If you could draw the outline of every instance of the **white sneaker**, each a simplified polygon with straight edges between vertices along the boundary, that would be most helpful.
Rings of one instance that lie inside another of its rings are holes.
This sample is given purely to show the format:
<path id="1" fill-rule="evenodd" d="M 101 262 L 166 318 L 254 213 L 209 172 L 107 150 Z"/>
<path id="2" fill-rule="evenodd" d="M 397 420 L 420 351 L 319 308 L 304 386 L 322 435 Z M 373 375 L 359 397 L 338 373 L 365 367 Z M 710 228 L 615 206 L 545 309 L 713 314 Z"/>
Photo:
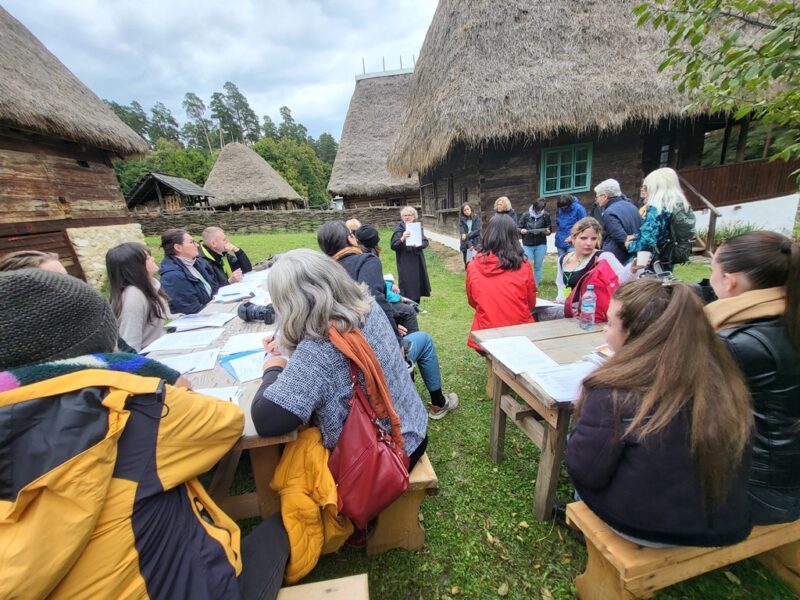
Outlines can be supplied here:
<path id="1" fill-rule="evenodd" d="M 431 406 L 429 410 L 429 418 L 437 420 L 443 418 L 447 413 L 456 409 L 459 404 L 459 400 L 457 394 L 453 393 L 444 394 L 445 400 L 445 405 L 442 407 Z"/>

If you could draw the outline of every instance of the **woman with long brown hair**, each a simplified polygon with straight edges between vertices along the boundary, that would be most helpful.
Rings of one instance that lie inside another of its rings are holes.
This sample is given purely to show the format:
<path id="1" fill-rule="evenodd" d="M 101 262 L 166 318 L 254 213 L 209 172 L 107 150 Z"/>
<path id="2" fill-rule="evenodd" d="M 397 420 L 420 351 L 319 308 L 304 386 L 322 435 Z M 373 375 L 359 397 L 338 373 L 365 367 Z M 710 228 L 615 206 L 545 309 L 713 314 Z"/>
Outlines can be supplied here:
<path id="1" fill-rule="evenodd" d="M 577 407 L 575 426 L 567 447 L 567 468 L 579 496 L 598 516 L 619 533 L 643 545 L 716 546 L 734 544 L 746 538 L 751 528 L 746 489 L 752 417 L 747 389 L 733 360 L 706 320 L 701 304 L 689 287 L 681 283 L 664 284 L 657 279 L 644 279 L 621 286 L 612 298 L 606 335 L 614 356 L 584 381 L 582 396 Z"/>
<path id="2" fill-rule="evenodd" d="M 719 299 L 706 307 L 706 313 L 735 358 L 745 376 L 752 397 L 756 431 L 748 488 L 754 524 L 767 524 L 793 521 L 800 518 L 800 376 L 800 244 L 777 232 L 757 231 L 731 238 L 719 247 L 712 261 L 711 285 Z"/>

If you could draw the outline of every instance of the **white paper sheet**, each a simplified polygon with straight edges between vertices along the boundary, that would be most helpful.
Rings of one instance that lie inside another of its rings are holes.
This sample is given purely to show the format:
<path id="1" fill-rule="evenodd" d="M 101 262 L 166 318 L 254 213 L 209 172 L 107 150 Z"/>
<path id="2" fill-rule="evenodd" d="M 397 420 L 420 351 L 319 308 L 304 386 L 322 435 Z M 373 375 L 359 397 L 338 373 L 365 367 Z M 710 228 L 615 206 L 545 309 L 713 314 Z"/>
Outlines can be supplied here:
<path id="1" fill-rule="evenodd" d="M 201 394 L 211 396 L 223 400 L 232 402 L 238 405 L 243 392 L 242 388 L 238 386 L 229 386 L 231 387 L 209 388 L 200 388 L 193 391 Z"/>
<path id="2" fill-rule="evenodd" d="M 239 334 L 233 336 L 227 340 L 220 352 L 225 355 L 252 350 L 263 350 L 263 339 L 274 334 L 274 331 L 262 331 L 262 332 Z"/>
<path id="3" fill-rule="evenodd" d="M 199 372 L 213 369 L 216 365 L 216 361 L 219 355 L 219 349 L 212 349 L 199 352 L 193 352 L 176 356 L 160 358 L 156 359 L 160 362 L 178 371 L 182 374 Z"/>
<path id="4" fill-rule="evenodd" d="M 271 303 L 271 298 L 268 292 L 264 289 L 257 291 L 255 295 L 249 300 L 254 304 L 258 305 L 265 306 Z"/>
<path id="5" fill-rule="evenodd" d="M 259 291 L 260 291 L 260 283 L 253 281 L 242 281 L 240 282 L 221 287 L 214 297 L 214 300 L 223 302 L 230 301 L 247 296 L 253 295 Z"/>
<path id="6" fill-rule="evenodd" d="M 558 306 L 559 304 L 555 302 L 547 300 L 537 297 L 536 306 L 536 308 L 549 307 L 554 306 Z"/>
<path id="7" fill-rule="evenodd" d="M 224 327 L 228 321 L 237 316 L 232 313 L 223 313 L 201 313 L 190 315 L 186 315 L 169 323 L 168 328 L 174 328 L 176 332 L 180 332 L 207 327 Z"/>
<path id="8" fill-rule="evenodd" d="M 205 329 L 168 334 L 159 338 L 142 350 L 142 354 L 158 351 L 173 351 L 207 347 L 215 341 L 223 332 L 223 328 L 207 328 Z"/>
<path id="9" fill-rule="evenodd" d="M 558 364 L 534 344 L 531 340 L 523 336 L 514 336 L 512 337 L 500 338 L 488 341 L 483 344 L 484 349 L 489 352 L 515 374 L 535 369 L 554 367 Z"/>
<path id="10" fill-rule="evenodd" d="M 269 271 L 268 269 L 258 271 L 251 271 L 243 275 L 242 281 L 249 283 L 256 283 L 260 285 L 268 279 Z"/>
<path id="11" fill-rule="evenodd" d="M 579 397 L 583 380 L 599 366 L 591 361 L 582 360 L 576 362 L 545 369 L 541 369 L 526 372 L 535 382 L 557 402 L 575 402 Z"/>
<path id="12" fill-rule="evenodd" d="M 409 246 L 418 247 L 422 245 L 422 234 L 421 223 L 417 222 L 413 222 L 411 223 L 405 223 L 406 231 L 410 232 L 411 235 L 406 239 L 406 245 Z"/>
<path id="13" fill-rule="evenodd" d="M 257 352 L 238 358 L 234 359 L 229 362 L 230 367 L 234 370 L 236 379 L 241 383 L 261 378 L 263 373 L 263 367 L 265 360 L 264 352 Z"/>

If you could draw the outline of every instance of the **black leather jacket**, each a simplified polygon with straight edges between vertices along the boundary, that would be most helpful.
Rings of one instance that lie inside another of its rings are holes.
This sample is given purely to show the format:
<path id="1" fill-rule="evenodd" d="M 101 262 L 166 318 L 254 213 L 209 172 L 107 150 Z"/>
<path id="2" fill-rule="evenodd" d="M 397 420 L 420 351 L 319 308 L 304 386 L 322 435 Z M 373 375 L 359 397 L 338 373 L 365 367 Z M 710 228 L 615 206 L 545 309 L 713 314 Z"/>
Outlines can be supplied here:
<path id="1" fill-rule="evenodd" d="M 721 331 L 720 336 L 725 341 L 745 376 L 752 395 L 756 428 L 753 450 L 750 484 L 777 489 L 789 489 L 800 488 L 800 351 L 794 347 L 789 337 L 782 318 L 770 318 L 751 322 Z"/>

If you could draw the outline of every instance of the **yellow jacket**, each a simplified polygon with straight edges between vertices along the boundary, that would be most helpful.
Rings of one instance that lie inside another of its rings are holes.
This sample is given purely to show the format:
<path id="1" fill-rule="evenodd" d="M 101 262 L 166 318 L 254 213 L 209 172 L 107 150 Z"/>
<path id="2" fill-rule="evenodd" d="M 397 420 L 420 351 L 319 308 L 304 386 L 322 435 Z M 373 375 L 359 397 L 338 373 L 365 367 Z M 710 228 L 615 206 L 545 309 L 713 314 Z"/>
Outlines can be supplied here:
<path id="1" fill-rule="evenodd" d="M 321 554 L 333 552 L 339 549 L 353 532 L 353 526 L 348 518 L 338 513 L 338 498 L 336 485 L 328 468 L 329 450 L 323 447 L 319 428 L 312 427 L 299 432 L 297 441 L 287 444 L 270 485 L 281 496 L 281 516 L 290 541 L 291 555 L 285 573 L 285 581 L 290 584 L 299 581 L 315 567 Z"/>
<path id="2" fill-rule="evenodd" d="M 165 384 L 159 379 L 99 369 L 88 369 L 11 389 L 0 394 L 0 502 L 0 598 L 29 599 L 46 597 L 72 599 L 139 598 L 225 598 L 238 593 L 237 575 L 241 570 L 239 529 L 212 501 L 195 477 L 211 468 L 241 436 L 244 416 L 237 406 Z"/>

